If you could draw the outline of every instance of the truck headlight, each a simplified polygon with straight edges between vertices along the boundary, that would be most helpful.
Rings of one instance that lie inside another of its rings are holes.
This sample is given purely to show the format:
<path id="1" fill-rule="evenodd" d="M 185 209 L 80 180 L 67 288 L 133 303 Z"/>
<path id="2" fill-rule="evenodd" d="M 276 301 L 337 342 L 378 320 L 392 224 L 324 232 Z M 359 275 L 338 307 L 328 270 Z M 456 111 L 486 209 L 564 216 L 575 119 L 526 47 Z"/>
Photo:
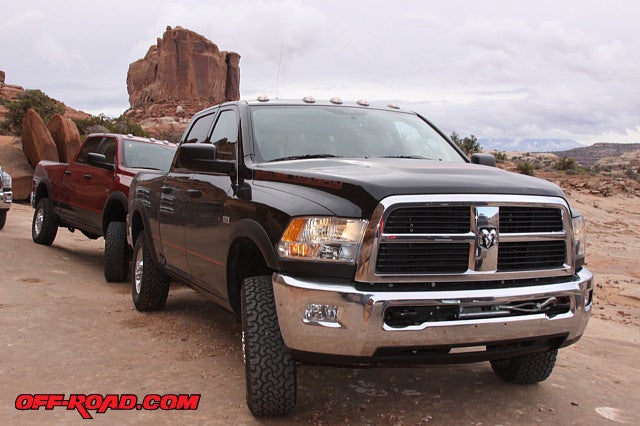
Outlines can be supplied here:
<path id="1" fill-rule="evenodd" d="M 7 189 L 11 189 L 12 187 L 12 180 L 11 176 L 7 173 L 3 171 L 1 174 L 2 180 L 2 187 Z"/>
<path id="2" fill-rule="evenodd" d="M 574 239 L 574 245 L 575 263 L 577 268 L 581 267 L 584 263 L 585 259 L 586 239 L 586 227 L 584 217 L 580 215 L 572 217 L 572 223 Z"/>
<path id="3" fill-rule="evenodd" d="M 361 240 L 368 221 L 364 220 L 332 217 L 300 217 L 292 219 L 282 236 L 278 244 L 278 253 L 281 259 L 301 260 L 355 264 Z"/>

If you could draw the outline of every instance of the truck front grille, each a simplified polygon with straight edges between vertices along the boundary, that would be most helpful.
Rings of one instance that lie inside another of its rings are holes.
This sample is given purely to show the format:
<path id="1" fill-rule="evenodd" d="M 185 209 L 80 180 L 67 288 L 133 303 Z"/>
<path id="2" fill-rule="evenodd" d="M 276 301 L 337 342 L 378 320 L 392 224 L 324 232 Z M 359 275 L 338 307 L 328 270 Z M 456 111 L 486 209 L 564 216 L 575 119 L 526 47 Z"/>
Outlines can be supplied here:
<path id="1" fill-rule="evenodd" d="M 356 276 L 356 281 L 373 283 L 380 282 L 460 282 L 523 279 L 568 275 L 573 273 L 572 259 L 573 253 L 570 215 L 567 203 L 560 198 L 531 196 L 462 196 L 427 195 L 421 196 L 393 196 L 383 200 L 374 213 L 364 240 Z"/>

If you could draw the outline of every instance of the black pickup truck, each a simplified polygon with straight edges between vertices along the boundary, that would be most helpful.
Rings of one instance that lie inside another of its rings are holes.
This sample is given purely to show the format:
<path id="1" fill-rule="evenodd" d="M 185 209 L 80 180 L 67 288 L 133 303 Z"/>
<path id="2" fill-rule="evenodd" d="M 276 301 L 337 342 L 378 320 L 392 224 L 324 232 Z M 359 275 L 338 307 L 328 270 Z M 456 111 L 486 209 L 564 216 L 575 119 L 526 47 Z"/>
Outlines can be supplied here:
<path id="1" fill-rule="evenodd" d="M 585 330 L 593 303 L 594 277 L 584 266 L 585 238 L 584 219 L 570 207 L 562 190 L 550 182 L 497 169 L 492 155 L 476 154 L 470 160 L 434 126 L 418 114 L 393 106 L 372 108 L 365 100 L 348 105 L 338 98 L 324 103 L 307 98 L 301 101 L 241 101 L 222 104 L 200 112 L 190 121 L 168 173 L 142 171 L 131 184 L 127 234 L 133 247 L 132 286 L 134 305 L 143 312 L 165 306 L 171 278 L 183 281 L 237 316 L 242 321 L 247 403 L 254 416 L 274 416 L 292 412 L 296 403 L 296 366 L 298 362 L 346 365 L 395 365 L 489 361 L 496 374 L 507 382 L 527 384 L 543 381 L 552 373 L 558 349 L 576 342 Z"/>

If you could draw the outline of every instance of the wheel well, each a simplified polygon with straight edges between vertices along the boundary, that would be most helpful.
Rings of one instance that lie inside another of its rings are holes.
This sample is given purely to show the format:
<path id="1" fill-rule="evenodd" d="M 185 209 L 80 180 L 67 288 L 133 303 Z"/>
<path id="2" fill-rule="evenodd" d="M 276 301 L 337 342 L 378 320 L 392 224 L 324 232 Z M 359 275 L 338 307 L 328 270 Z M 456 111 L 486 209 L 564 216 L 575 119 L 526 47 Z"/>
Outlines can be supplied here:
<path id="1" fill-rule="evenodd" d="M 271 275 L 273 271 L 267 265 L 257 245 L 250 238 L 237 238 L 230 247 L 227 263 L 227 286 L 229 302 L 236 316 L 241 317 L 240 299 L 241 289 L 245 278 L 252 276 L 265 275 Z"/>
<path id="2" fill-rule="evenodd" d="M 49 198 L 48 189 L 45 183 L 40 183 L 37 188 L 35 195 L 34 204 L 35 205 L 37 206 L 38 201 L 42 198 Z"/>
<path id="3" fill-rule="evenodd" d="M 131 242 L 134 246 L 140 233 L 144 230 L 144 226 L 141 215 L 138 211 L 134 211 L 131 216 L 130 220 L 131 234 L 132 241 Z"/>
<path id="4" fill-rule="evenodd" d="M 106 205 L 103 214 L 103 220 L 102 225 L 103 231 L 103 235 L 105 235 L 108 224 L 113 221 L 118 221 L 125 222 L 126 220 L 127 209 L 122 204 L 119 200 L 113 200 Z"/>

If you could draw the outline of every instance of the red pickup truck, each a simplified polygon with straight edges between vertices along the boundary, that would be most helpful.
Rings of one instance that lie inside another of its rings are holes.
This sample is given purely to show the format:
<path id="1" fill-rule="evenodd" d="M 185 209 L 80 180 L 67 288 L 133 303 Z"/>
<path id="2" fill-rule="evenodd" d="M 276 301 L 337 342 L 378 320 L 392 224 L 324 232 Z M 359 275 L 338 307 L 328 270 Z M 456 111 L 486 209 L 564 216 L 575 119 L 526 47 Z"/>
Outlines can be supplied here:
<path id="1" fill-rule="evenodd" d="M 85 138 L 70 164 L 48 161 L 38 162 L 33 177 L 31 203 L 35 209 L 32 225 L 32 238 L 35 243 L 49 245 L 53 243 L 59 227 L 67 227 L 72 233 L 77 229 L 91 239 L 105 237 L 104 274 L 107 281 L 123 281 L 127 279 L 130 259 L 130 250 L 126 237 L 126 216 L 128 205 L 129 186 L 134 176 L 142 169 L 168 170 L 176 149 L 175 145 L 165 141 L 118 134 L 91 134 Z"/>

